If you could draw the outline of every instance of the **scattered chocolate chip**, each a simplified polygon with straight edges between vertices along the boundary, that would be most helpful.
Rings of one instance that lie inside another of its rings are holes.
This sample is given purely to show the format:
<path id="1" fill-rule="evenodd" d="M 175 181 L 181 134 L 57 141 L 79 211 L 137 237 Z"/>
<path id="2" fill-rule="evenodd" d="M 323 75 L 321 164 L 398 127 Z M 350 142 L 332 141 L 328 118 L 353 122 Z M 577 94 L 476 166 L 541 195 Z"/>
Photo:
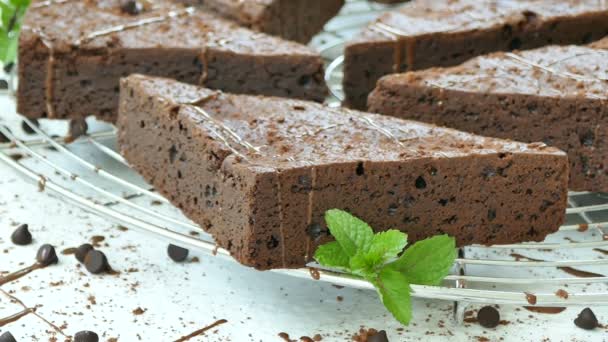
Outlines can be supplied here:
<path id="1" fill-rule="evenodd" d="M 479 310 L 477 315 L 477 319 L 480 324 L 481 325 L 486 328 L 495 328 L 500 322 L 500 315 L 497 309 L 491 306 L 485 306 Z"/>
<path id="2" fill-rule="evenodd" d="M 108 270 L 109 266 L 107 259 L 104 253 L 100 251 L 96 250 L 90 250 L 86 255 L 84 261 L 85 267 L 90 273 L 95 274 L 99 274 Z"/>
<path id="3" fill-rule="evenodd" d="M 575 325 L 580 328 L 587 330 L 591 330 L 594 329 L 599 326 L 599 323 L 595 315 L 591 309 L 589 308 L 585 308 L 580 312 L 578 316 L 574 321 Z"/>
<path id="4" fill-rule="evenodd" d="M 389 342 L 386 331 L 382 330 L 375 334 L 367 337 L 369 338 L 366 340 L 369 342 Z"/>
<path id="5" fill-rule="evenodd" d="M 38 250 L 36 257 L 37 261 L 44 266 L 48 266 L 52 264 L 54 264 L 58 262 L 58 258 L 55 249 L 52 245 L 48 244 L 43 244 Z"/>
<path id="6" fill-rule="evenodd" d="M 124 13 L 131 15 L 136 15 L 142 12 L 143 8 L 142 4 L 138 1 L 134 0 L 129 0 L 125 1 L 122 1 L 121 7 L 121 11 Z"/>
<path id="7" fill-rule="evenodd" d="M 80 331 L 74 335 L 74 342 L 98 342 L 99 338 L 97 334 L 93 332 L 89 331 Z"/>
<path id="8" fill-rule="evenodd" d="M 4 90 L 8 89 L 8 82 L 6 80 L 2 79 L 0 79 L 0 90 Z"/>
<path id="9" fill-rule="evenodd" d="M 35 134 L 35 132 L 26 121 L 22 121 L 21 126 L 24 132 L 28 134 Z M 37 127 L 39 127 L 39 123 L 37 119 L 28 119 Z"/>
<path id="10" fill-rule="evenodd" d="M 88 126 L 86 120 L 83 118 L 77 118 L 79 119 L 74 119 L 70 120 L 69 127 L 68 136 L 66 139 L 67 142 L 71 142 L 75 140 L 81 136 L 86 135 L 88 130 Z"/>
<path id="11" fill-rule="evenodd" d="M 4 133 L 0 132 L 0 143 L 6 143 L 10 142 L 10 140 Z"/>
<path id="12" fill-rule="evenodd" d="M 169 256 L 173 261 L 178 262 L 183 262 L 187 257 L 190 251 L 186 249 L 172 244 L 171 243 L 168 247 L 167 252 Z"/>
<path id="13" fill-rule="evenodd" d="M 13 63 L 15 62 L 8 62 L 10 63 L 6 63 L 3 68 L 5 73 L 8 74 L 12 71 L 15 64 Z"/>
<path id="14" fill-rule="evenodd" d="M 28 229 L 28 225 L 26 224 L 20 224 L 12 234 L 11 236 L 11 240 L 14 244 L 22 246 L 30 244 L 32 241 L 32 236 Z"/>
<path id="15" fill-rule="evenodd" d="M 16 342 L 16 340 L 13 335 L 9 332 L 8 331 L 0 335 L 0 342 Z"/>
<path id="16" fill-rule="evenodd" d="M 90 251 L 94 249 L 92 245 L 87 243 L 80 245 L 77 249 L 75 253 L 75 256 L 78 261 L 82 263 L 84 262 L 86 257 L 89 252 Z"/>

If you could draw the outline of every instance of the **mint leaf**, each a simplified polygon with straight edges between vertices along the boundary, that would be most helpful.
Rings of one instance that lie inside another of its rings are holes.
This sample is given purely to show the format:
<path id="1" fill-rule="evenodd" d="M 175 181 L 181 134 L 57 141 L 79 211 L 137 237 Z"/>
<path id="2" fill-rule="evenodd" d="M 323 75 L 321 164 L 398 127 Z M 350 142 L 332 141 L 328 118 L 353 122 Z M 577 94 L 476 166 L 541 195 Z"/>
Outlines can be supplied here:
<path id="1" fill-rule="evenodd" d="M 334 209 L 326 212 L 325 217 L 326 222 L 331 233 L 342 248 L 345 253 L 350 257 L 354 256 L 359 250 L 367 251 L 373 238 L 374 234 L 370 226 L 363 221 L 344 211 Z"/>
<path id="2" fill-rule="evenodd" d="M 446 235 L 442 235 L 419 241 L 408 248 L 398 260 L 386 266 L 405 275 L 411 284 L 428 285 L 438 285 L 448 274 L 453 264 L 457 254 L 456 252 L 455 239 Z"/>
<path id="3" fill-rule="evenodd" d="M 388 230 L 374 235 L 367 251 L 363 250 L 360 251 L 351 258 L 350 263 L 350 268 L 353 273 L 364 277 L 373 272 L 377 272 L 377 269 L 382 266 L 389 260 L 398 256 L 398 255 L 407 244 L 407 236 L 406 234 L 396 230 Z"/>
<path id="4" fill-rule="evenodd" d="M 399 253 L 401 253 L 407 244 L 407 234 L 404 233 L 397 230 L 388 230 L 386 231 L 375 234 L 373 238 L 369 249 L 366 254 L 366 258 L 372 265 L 377 266 L 382 265 L 390 259 L 397 257 Z"/>
<path id="5" fill-rule="evenodd" d="M 19 35 L 21 28 L 22 20 L 30 4 L 30 0 L 0 0 L 0 61 L 6 64 L 12 62 L 16 59 Z"/>
<path id="6" fill-rule="evenodd" d="M 318 263 L 324 266 L 335 268 L 338 268 L 346 270 L 349 268 L 349 258 L 342 248 L 336 241 L 319 246 L 315 253 L 314 258 Z"/>
<path id="7" fill-rule="evenodd" d="M 374 282 L 382 301 L 385 306 L 399 322 L 405 325 L 408 325 L 412 316 L 412 311 L 410 293 L 410 286 L 407 277 L 399 272 L 388 268 L 383 268 L 379 274 L 378 279 Z"/>
<path id="8" fill-rule="evenodd" d="M 437 236 L 416 243 L 398 257 L 407 244 L 407 235 L 397 230 L 390 230 L 374 234 L 372 228 L 361 220 L 346 212 L 334 209 L 326 212 L 325 218 L 331 234 L 335 237 L 336 241 L 319 246 L 314 257 L 321 265 L 340 269 L 351 274 L 365 279 L 374 285 L 384 305 L 400 323 L 408 325 L 412 316 L 410 284 L 437 285 L 449 272 L 456 257 L 455 240 L 447 235 Z"/>

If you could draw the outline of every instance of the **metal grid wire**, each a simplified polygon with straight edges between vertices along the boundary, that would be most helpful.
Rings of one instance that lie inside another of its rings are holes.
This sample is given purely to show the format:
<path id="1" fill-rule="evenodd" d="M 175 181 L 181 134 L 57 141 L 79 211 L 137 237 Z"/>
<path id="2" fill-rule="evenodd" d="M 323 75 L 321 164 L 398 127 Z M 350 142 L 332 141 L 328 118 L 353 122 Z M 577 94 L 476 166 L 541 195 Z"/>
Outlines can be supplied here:
<path id="1" fill-rule="evenodd" d="M 10 91 L 0 91 L 0 132 L 10 139 L 9 143 L 0 144 L 0 159 L 38 186 L 41 191 L 47 191 L 90 212 L 103 216 L 119 224 L 134 228 L 176 244 L 232 260 L 228 252 L 216 246 L 211 236 L 204 233 L 139 177 L 116 151 L 114 127 L 89 119 L 89 134 L 69 144 L 62 138 L 67 130 L 66 122 L 43 120 L 38 124 L 14 113 L 14 100 Z M 414 297 L 452 300 L 461 305 L 454 306 L 456 315 L 461 318 L 467 303 L 481 303 L 533 305 L 530 295 L 535 297 L 537 306 L 608 305 L 608 269 L 608 194 L 597 194 L 585 192 L 570 192 L 567 224 L 543 242 L 493 246 L 473 246 L 460 249 L 454 268 L 442 286 L 412 286 Z M 343 42 L 387 6 L 373 5 L 365 1 L 349 0 L 342 14 L 327 25 L 326 30 L 314 39 L 313 44 L 323 53 L 328 63 L 327 80 L 334 95 L 328 101 L 330 105 L 338 105 L 342 95 L 340 87 Z M 329 270 L 320 270 L 320 281 L 362 289 L 374 289 L 368 282 Z M 309 269 L 271 271 L 312 281 Z M 560 288 L 568 293 L 568 297 L 556 294 Z"/>

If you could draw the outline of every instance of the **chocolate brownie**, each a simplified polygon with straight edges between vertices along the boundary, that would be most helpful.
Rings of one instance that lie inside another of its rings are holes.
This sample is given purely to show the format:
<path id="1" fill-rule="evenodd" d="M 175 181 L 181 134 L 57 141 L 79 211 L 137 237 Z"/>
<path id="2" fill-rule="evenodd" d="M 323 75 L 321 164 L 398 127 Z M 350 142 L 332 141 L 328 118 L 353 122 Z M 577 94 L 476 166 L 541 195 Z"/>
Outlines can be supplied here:
<path id="1" fill-rule="evenodd" d="M 18 106 L 19 113 L 29 117 L 70 118 L 94 115 L 104 120 L 115 121 L 118 104 L 119 79 L 132 73 L 141 73 L 174 78 L 185 82 L 238 93 L 250 93 L 302 98 L 318 101 L 325 99 L 327 90 L 323 78 L 323 60 L 316 52 L 306 46 L 242 28 L 231 22 L 194 8 L 159 0 L 146 7 L 126 6 L 121 0 L 101 0 L 91 1 L 57 0 L 53 2 L 35 2 L 26 15 L 20 40 Z"/>
<path id="2" fill-rule="evenodd" d="M 608 51 L 578 46 L 552 46 L 538 49 L 513 53 L 496 53 L 476 58 L 456 67 L 432 69 L 386 76 L 378 82 L 378 86 L 369 97 L 369 107 L 371 111 L 404 118 L 414 119 L 488 136 L 513 139 L 526 142 L 542 141 L 568 152 L 571 172 L 570 185 L 571 190 L 608 191 L 608 108 L 605 103 L 608 98 Z"/>
<path id="3" fill-rule="evenodd" d="M 410 242 L 436 234 L 446 233 L 455 237 L 459 245 L 506 243 L 541 240 L 559 227 L 563 220 L 567 196 L 568 163 L 565 153 L 542 144 L 527 144 L 477 136 L 450 129 L 384 116 L 327 107 L 313 102 L 267 97 L 228 94 L 164 79 L 134 75 L 122 80 L 118 124 L 118 141 L 121 151 L 130 164 L 173 203 L 208 232 L 241 263 L 261 269 L 301 267 L 310 259 L 317 246 L 329 240 L 323 217 L 325 211 L 332 208 L 344 209 L 363 219 L 379 230 L 394 228 L 408 232 Z"/>
<path id="4" fill-rule="evenodd" d="M 385 14 L 368 26 L 345 47 L 344 78 L 345 104 L 357 108 L 365 108 L 368 93 L 374 88 L 378 79 L 384 75 L 397 72 L 417 70 L 437 66 L 450 66 L 459 64 L 475 56 L 491 52 L 534 48 L 551 44 L 558 45 L 588 43 L 608 34 L 608 2 L 593 0 L 455 0 L 449 1 L 415 0 Z"/>
<path id="5" fill-rule="evenodd" d="M 335 16 L 344 4 L 344 0 L 242 0 L 238 1 L 230 0 L 181 0 L 190 4 L 201 4 L 206 8 L 210 9 L 249 28 L 288 39 L 304 43 L 308 42 L 314 35 L 320 31 L 328 20 Z"/>

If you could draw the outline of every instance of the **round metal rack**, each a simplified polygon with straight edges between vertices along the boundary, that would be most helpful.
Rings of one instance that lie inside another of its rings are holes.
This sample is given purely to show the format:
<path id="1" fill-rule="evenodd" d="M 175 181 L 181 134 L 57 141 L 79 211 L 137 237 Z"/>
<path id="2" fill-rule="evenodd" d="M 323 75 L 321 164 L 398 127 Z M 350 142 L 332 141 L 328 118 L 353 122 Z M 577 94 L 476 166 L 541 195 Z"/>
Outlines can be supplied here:
<path id="1" fill-rule="evenodd" d="M 88 118 L 89 134 L 68 144 L 64 139 L 68 123 L 55 120 L 42 120 L 38 123 L 15 114 L 12 82 L 9 90 L 0 91 L 0 132 L 10 139 L 9 143 L 0 144 L 0 159 L 44 191 L 98 215 L 176 244 L 234 261 L 224 249 L 218 248 L 211 237 L 190 221 L 135 173 L 117 151 L 115 127 Z M 454 301 L 456 317 L 461 320 L 467 303 L 484 303 L 532 306 L 608 305 L 608 248 L 608 194 L 581 192 L 570 192 L 567 212 L 567 223 L 543 242 L 492 246 L 471 246 L 462 249 L 451 273 L 439 287 L 412 285 L 413 296 Z M 340 16 L 329 22 L 324 31 L 314 39 L 312 45 L 319 49 L 327 61 L 327 79 L 332 95 L 328 100 L 330 106 L 338 106 L 342 96 L 341 79 L 342 49 L 345 41 L 387 7 L 361 0 L 348 1 Z M 331 270 L 320 269 L 320 281 L 362 289 L 374 289 L 368 282 Z M 271 271 L 313 282 L 309 269 Z M 315 263 L 309 267 L 320 268 Z"/>

